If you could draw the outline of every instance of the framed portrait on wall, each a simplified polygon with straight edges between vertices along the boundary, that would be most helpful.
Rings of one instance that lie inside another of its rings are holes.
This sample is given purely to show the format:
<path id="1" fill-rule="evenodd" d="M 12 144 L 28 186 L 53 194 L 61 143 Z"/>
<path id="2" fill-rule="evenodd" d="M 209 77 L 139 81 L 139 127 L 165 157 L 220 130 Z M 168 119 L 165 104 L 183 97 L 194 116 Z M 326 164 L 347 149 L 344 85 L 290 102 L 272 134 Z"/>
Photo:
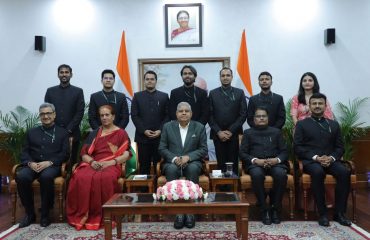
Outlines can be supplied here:
<path id="1" fill-rule="evenodd" d="M 165 4 L 165 29 L 166 47 L 170 48 L 173 47 L 202 47 L 202 6 L 199 2 L 194 4 Z"/>

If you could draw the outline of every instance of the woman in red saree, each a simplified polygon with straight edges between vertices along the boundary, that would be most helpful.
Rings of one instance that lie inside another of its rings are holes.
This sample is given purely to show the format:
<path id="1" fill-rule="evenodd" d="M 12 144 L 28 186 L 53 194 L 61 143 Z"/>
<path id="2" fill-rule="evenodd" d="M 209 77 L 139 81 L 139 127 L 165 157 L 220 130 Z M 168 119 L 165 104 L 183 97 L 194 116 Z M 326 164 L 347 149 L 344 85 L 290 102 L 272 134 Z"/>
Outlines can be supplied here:
<path id="1" fill-rule="evenodd" d="M 69 183 L 66 205 L 67 222 L 78 230 L 85 228 L 88 230 L 98 230 L 102 224 L 102 205 L 115 193 L 123 191 L 118 186 L 117 180 L 121 174 L 122 165 L 131 157 L 129 150 L 130 144 L 128 136 L 126 132 L 113 124 L 115 115 L 113 107 L 106 105 L 99 107 L 99 112 L 102 126 L 91 133 L 81 149 L 82 162 L 74 171 Z"/>

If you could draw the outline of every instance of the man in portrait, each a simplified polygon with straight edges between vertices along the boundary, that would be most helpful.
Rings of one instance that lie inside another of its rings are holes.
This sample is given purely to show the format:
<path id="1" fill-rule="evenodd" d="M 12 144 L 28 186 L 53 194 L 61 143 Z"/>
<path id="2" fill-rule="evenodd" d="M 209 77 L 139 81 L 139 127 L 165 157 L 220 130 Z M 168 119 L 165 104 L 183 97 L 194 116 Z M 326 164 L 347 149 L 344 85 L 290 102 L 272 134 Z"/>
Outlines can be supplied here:
<path id="1" fill-rule="evenodd" d="M 58 77 L 60 81 L 60 84 L 47 89 L 44 99 L 45 102 L 51 103 L 55 106 L 55 110 L 56 114 L 55 123 L 61 127 L 65 128 L 67 130 L 72 141 L 71 158 L 68 171 L 70 171 L 73 164 L 77 162 L 77 153 L 80 141 L 81 134 L 80 131 L 80 124 L 82 120 L 84 113 L 85 105 L 83 89 L 72 85 L 70 81 L 73 75 L 71 65 L 63 64 L 58 67 Z"/>
<path id="2" fill-rule="evenodd" d="M 160 160 L 160 156 L 158 152 L 158 148 L 163 125 L 168 121 L 168 100 L 169 102 L 168 94 L 160 91 L 156 89 L 157 79 L 157 74 L 153 71 L 147 71 L 144 75 L 144 84 L 145 90 L 135 93 L 132 100 L 131 111 L 131 117 L 136 129 L 135 132 L 135 141 L 137 142 L 138 152 L 138 157 L 140 165 L 140 174 L 150 174 L 151 163 L 153 163 L 155 172 L 157 162 Z"/>
<path id="3" fill-rule="evenodd" d="M 234 174 L 239 175 L 238 166 L 239 158 L 238 160 L 239 144 L 239 134 L 243 133 L 242 125 L 244 124 L 247 116 L 247 104 L 243 90 L 238 88 L 232 87 L 231 84 L 233 77 L 233 73 L 231 69 L 227 67 L 225 67 L 220 70 L 220 78 L 221 86 L 212 90 L 209 95 L 210 107 L 210 111 L 209 124 L 211 128 L 211 133 L 210 137 L 213 139 L 216 152 L 216 157 L 218 165 L 218 169 L 221 169 L 224 173 L 226 170 L 226 162 L 233 162 L 233 170 Z"/>
<path id="4" fill-rule="evenodd" d="M 96 129 L 101 126 L 101 123 L 98 109 L 104 105 L 110 105 L 114 108 L 115 112 L 115 117 L 114 124 L 123 129 L 125 129 L 129 122 L 129 112 L 125 94 L 115 91 L 113 87 L 115 82 L 115 74 L 113 70 L 109 69 L 104 69 L 101 74 L 101 82 L 103 86 L 103 89 L 95 93 L 91 94 L 89 105 L 88 115 L 89 119 L 89 123 L 92 129 Z"/>
<path id="5" fill-rule="evenodd" d="M 247 114 L 247 122 L 250 127 L 254 127 L 254 114 L 257 106 L 263 106 L 267 108 L 269 117 L 269 123 L 268 121 L 269 126 L 274 127 L 281 129 L 284 126 L 286 118 L 285 106 L 284 104 L 283 97 L 280 95 L 271 91 L 271 87 L 273 83 L 272 80 L 272 76 L 269 72 L 261 72 L 258 78 L 258 82 L 261 89 L 261 92 L 251 97 L 248 103 Z"/>
<path id="6" fill-rule="evenodd" d="M 23 228 L 28 226 L 36 220 L 32 183 L 36 178 L 40 183 L 41 207 L 41 213 L 40 226 L 43 227 L 50 225 L 49 212 L 53 207 L 54 203 L 54 179 L 60 175 L 62 163 L 68 158 L 69 150 L 69 146 L 68 142 L 69 136 L 67 130 L 55 124 L 56 114 L 56 110 L 53 104 L 45 103 L 39 107 L 39 114 L 42 125 L 31 129 L 26 134 L 25 141 L 22 148 L 21 160 L 21 167 L 17 169 L 15 180 L 17 183 L 17 190 L 23 206 L 24 206 L 26 215 L 19 224 L 19 228 Z"/>
<path id="7" fill-rule="evenodd" d="M 208 121 L 209 111 L 209 103 L 207 95 L 207 91 L 198 87 L 194 85 L 197 75 L 197 71 L 193 66 L 189 65 L 184 65 L 180 72 L 183 82 L 183 86 L 176 88 L 171 91 L 169 103 L 169 116 L 171 120 L 175 120 L 178 118 L 176 117 L 177 105 L 181 102 L 186 102 L 190 104 L 192 111 L 192 120 L 197 121 L 205 125 L 206 125 Z"/>
<path id="8" fill-rule="evenodd" d="M 309 100 L 309 106 L 311 113 L 311 117 L 298 121 L 296 127 L 294 137 L 294 147 L 296 155 L 302 160 L 303 166 L 303 171 L 311 176 L 312 184 L 311 182 L 312 193 L 316 203 L 319 215 L 318 223 L 322 226 L 329 227 L 329 221 L 327 215 L 327 207 L 325 201 L 325 190 L 324 181 L 327 173 L 333 175 L 336 181 L 335 197 L 334 220 L 345 226 L 351 226 L 351 221 L 345 215 L 347 205 L 347 201 L 350 189 L 350 178 L 351 172 L 341 160 L 344 150 L 343 141 L 339 124 L 335 121 L 324 117 L 324 113 L 326 108 L 326 95 L 319 93 L 314 93 Z"/>
<path id="9" fill-rule="evenodd" d="M 176 117 L 177 115 L 177 120 L 166 123 L 163 127 L 158 151 L 164 159 L 165 163 L 163 167 L 163 171 L 168 181 L 176 180 L 183 176 L 187 179 L 197 184 L 199 183 L 199 177 L 202 171 L 202 163 L 203 159 L 207 154 L 207 143 L 205 127 L 200 123 L 195 121 L 191 121 L 192 111 L 190 104 L 186 102 L 180 102 L 177 106 Z M 195 224 L 195 219 L 194 215 L 188 214 L 178 214 L 174 223 L 175 229 L 180 229 L 184 227 L 193 228 Z"/>

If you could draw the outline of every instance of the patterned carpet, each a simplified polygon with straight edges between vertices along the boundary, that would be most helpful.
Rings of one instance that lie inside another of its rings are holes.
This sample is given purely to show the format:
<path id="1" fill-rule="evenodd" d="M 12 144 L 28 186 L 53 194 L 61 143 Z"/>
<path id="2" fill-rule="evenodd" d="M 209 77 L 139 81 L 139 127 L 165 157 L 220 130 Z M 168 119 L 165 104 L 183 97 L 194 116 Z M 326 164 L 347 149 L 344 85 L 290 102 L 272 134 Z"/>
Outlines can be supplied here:
<path id="1" fill-rule="evenodd" d="M 331 226 L 327 228 L 318 226 L 317 222 L 290 221 L 284 222 L 279 225 L 266 226 L 259 222 L 249 222 L 249 234 L 248 239 L 253 240 L 288 240 L 292 239 L 309 240 L 317 240 L 321 239 L 326 240 L 360 240 L 369 239 L 369 234 L 365 232 L 359 233 L 363 229 L 356 227 L 344 227 L 332 221 Z M 191 229 L 174 230 L 173 223 L 167 222 L 146 222 L 144 223 L 125 223 L 123 226 L 122 239 L 154 239 L 224 239 L 237 239 L 236 235 L 235 222 L 197 222 L 196 227 Z M 29 227 L 22 229 L 16 228 L 6 236 L 0 236 L 1 239 L 12 240 L 37 240 L 41 239 L 56 240 L 97 240 L 104 239 L 104 230 L 94 231 L 76 231 L 68 225 L 63 223 L 59 224 L 53 224 L 46 228 L 41 228 L 38 224 L 34 224 Z M 116 239 L 116 231 L 113 231 L 113 239 Z"/>

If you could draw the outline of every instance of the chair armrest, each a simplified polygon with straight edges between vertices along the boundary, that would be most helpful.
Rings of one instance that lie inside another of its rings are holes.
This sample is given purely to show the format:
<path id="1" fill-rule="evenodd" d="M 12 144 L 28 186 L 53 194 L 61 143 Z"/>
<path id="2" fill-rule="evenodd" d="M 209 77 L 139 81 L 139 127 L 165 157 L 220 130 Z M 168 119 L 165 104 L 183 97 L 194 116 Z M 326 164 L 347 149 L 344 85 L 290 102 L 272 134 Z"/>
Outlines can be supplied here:
<path id="1" fill-rule="evenodd" d="M 161 159 L 158 163 L 157 161 L 156 169 L 156 173 L 158 178 L 162 175 L 161 170 L 162 164 L 164 164 L 164 160 L 162 157 Z"/>
<path id="2" fill-rule="evenodd" d="M 341 161 L 347 168 L 351 170 L 351 174 L 356 174 L 356 171 L 355 166 L 353 161 L 347 161 L 341 160 Z"/>
<path id="3" fill-rule="evenodd" d="M 65 163 L 62 163 L 61 170 L 61 175 L 64 179 L 65 178 L 67 177 L 67 173 L 66 169 L 67 163 L 63 162 Z"/>
<path id="4" fill-rule="evenodd" d="M 17 164 L 13 166 L 12 171 L 12 176 L 11 174 L 12 179 L 15 179 L 16 175 L 16 172 L 17 168 L 18 168 L 22 166 L 22 164 Z"/>
<path id="5" fill-rule="evenodd" d="M 204 175 L 209 176 L 209 166 L 207 166 L 207 162 L 209 162 L 207 160 L 203 160 L 202 163 L 202 171 Z"/>
<path id="6" fill-rule="evenodd" d="M 122 165 L 121 173 L 121 177 L 124 178 L 126 177 L 126 164 L 122 164 L 121 167 Z"/>

